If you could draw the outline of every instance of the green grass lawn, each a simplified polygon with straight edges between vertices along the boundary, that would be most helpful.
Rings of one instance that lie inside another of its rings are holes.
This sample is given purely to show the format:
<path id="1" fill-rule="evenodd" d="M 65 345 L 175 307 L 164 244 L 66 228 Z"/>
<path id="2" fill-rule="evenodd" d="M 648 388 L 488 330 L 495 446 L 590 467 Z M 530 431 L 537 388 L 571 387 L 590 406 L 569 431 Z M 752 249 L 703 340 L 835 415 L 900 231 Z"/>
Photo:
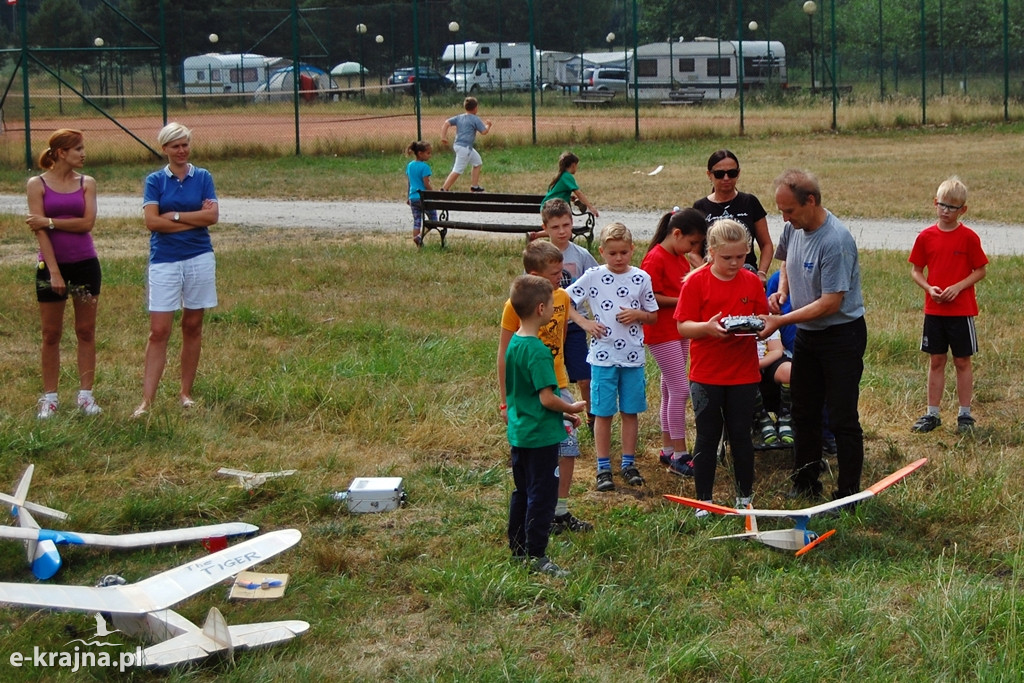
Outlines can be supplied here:
<path id="1" fill-rule="evenodd" d="M 106 412 L 91 420 L 74 415 L 74 344 L 65 339 L 60 414 L 47 422 L 36 421 L 39 322 L 25 260 L 7 255 L 0 264 L 3 289 L 0 418 L 0 488 L 12 486 L 28 463 L 35 463 L 34 499 L 71 513 L 66 528 L 112 533 L 233 520 L 303 531 L 301 544 L 256 569 L 292 574 L 284 599 L 260 604 L 230 603 L 225 585 L 182 604 L 183 615 L 201 622 L 210 606 L 218 606 L 231 624 L 293 617 L 311 622 L 310 632 L 287 645 L 152 678 L 225 681 L 422 680 L 904 681 L 1016 680 L 1021 669 L 1022 497 L 1022 349 L 1019 339 L 1021 257 L 995 257 L 980 288 L 979 353 L 975 363 L 977 434 L 959 438 L 948 424 L 926 436 L 908 431 L 924 404 L 925 358 L 918 350 L 922 302 L 903 253 L 862 253 L 869 338 L 861 405 L 867 452 L 864 485 L 922 456 L 931 459 L 925 467 L 838 521 L 814 520 L 811 528 L 839 533 L 803 558 L 740 541 L 710 542 L 711 536 L 741 531 L 736 518 L 697 522 L 689 510 L 662 500 L 662 493 L 693 495 L 692 484 L 657 467 L 657 365 L 647 364 L 652 409 L 641 418 L 643 489 L 595 492 L 593 445 L 586 437 L 572 495 L 572 510 L 598 527 L 589 535 L 555 537 L 549 554 L 573 573 L 565 582 L 531 575 L 509 561 L 504 533 L 511 480 L 493 375 L 500 307 L 519 265 L 520 242 L 461 237 L 443 252 L 433 244 L 418 252 L 403 241 L 319 232 L 216 229 L 221 305 L 207 316 L 195 411 L 183 412 L 175 405 L 177 331 L 155 410 L 144 420 L 128 419 L 139 398 L 147 319 L 144 300 L 145 234 L 127 220 L 96 233 L 105 275 L 98 322 L 99 364 L 96 392 Z M 89 586 L 108 572 L 136 581 L 203 554 L 199 545 L 129 552 L 68 548 L 58 581 Z M 92 615 L 3 609 L 0 653 L 62 648 L 74 630 L 91 633 Z M 394 513 L 354 516 L 327 496 L 359 476 L 403 476 L 410 503 Z M 760 506 L 786 506 L 788 458 L 776 452 L 758 457 L 756 495 Z M 221 465 L 255 470 L 299 469 L 297 476 L 269 482 L 250 496 L 214 474 Z M 4 680 L 79 680 L 81 674 L 0 663 Z M 31 581 L 21 547 L 11 542 L 0 556 L 0 580 Z M 23 228 L 12 221 L 0 224 L 0 247 L 30 253 Z M 719 471 L 715 498 L 732 501 L 728 471 Z M 93 668 L 83 675 L 94 680 L 121 680 L 119 675 Z M 943 416 L 953 415 L 950 376 Z"/>

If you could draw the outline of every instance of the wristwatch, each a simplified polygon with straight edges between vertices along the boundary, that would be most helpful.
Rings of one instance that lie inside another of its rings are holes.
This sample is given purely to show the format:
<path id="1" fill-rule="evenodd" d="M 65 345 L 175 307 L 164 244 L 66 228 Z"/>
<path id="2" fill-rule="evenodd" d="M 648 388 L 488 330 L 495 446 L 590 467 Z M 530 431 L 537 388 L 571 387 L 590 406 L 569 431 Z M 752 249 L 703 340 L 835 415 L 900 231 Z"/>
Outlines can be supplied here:
<path id="1" fill-rule="evenodd" d="M 48 227 L 49 231 L 50 229 L 51 231 L 55 229 L 55 226 L 51 218 L 47 227 Z"/>
<path id="2" fill-rule="evenodd" d="M 175 212 L 172 219 L 175 223 L 180 221 L 180 216 L 179 212 Z"/>

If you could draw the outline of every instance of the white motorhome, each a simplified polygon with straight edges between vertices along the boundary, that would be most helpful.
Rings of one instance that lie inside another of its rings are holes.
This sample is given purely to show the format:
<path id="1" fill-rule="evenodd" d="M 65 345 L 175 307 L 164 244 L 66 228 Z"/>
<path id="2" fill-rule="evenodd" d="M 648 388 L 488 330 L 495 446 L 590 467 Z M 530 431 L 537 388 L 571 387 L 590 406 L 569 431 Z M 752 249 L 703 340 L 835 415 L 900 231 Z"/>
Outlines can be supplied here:
<path id="1" fill-rule="evenodd" d="M 531 49 L 529 43 L 478 43 L 473 41 L 445 46 L 440 62 L 450 65 L 446 77 L 454 83 L 458 91 L 468 93 L 485 90 L 529 90 L 531 81 Z M 539 51 L 534 50 L 536 77 L 540 79 L 539 64 Z"/>
<path id="2" fill-rule="evenodd" d="M 186 58 L 183 63 L 183 73 L 182 84 L 184 94 L 209 94 L 254 92 L 260 84 L 267 81 L 270 71 L 270 64 L 276 60 L 257 54 L 247 53 L 225 54 L 209 53 Z"/>
<path id="3" fill-rule="evenodd" d="M 705 99 L 729 99 L 737 96 L 740 41 L 720 41 L 704 37 L 691 42 L 662 42 L 640 46 L 631 67 L 635 68 L 640 99 L 666 99 L 674 89 L 702 92 Z M 785 48 L 779 41 L 743 41 L 743 84 L 745 89 L 758 88 L 775 82 L 782 87 L 786 86 Z"/>
<path id="4" fill-rule="evenodd" d="M 788 87 L 788 79 L 786 63 L 786 55 L 784 45 L 778 41 L 742 41 L 743 77 L 745 86 L 752 87 L 762 87 L 771 84 L 775 84 L 783 88 Z M 740 41 L 730 41 L 737 50 L 738 55 L 741 46 Z"/>

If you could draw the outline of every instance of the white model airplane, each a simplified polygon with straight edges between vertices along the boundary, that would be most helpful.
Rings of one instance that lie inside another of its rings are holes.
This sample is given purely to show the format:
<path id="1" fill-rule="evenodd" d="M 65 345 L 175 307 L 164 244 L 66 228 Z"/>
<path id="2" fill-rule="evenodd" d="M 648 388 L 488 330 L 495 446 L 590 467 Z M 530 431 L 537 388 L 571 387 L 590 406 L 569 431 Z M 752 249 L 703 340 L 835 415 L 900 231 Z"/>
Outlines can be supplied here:
<path id="1" fill-rule="evenodd" d="M 310 625 L 304 621 L 293 620 L 229 626 L 218 609 L 211 607 L 202 629 L 169 608 L 174 605 L 231 577 L 238 573 L 295 545 L 302 538 L 299 530 L 289 529 L 265 534 L 159 574 L 134 584 L 97 587 L 35 584 L 0 583 L 0 603 L 57 610 L 69 610 L 109 614 L 114 627 L 127 635 L 140 636 L 157 643 L 143 650 L 143 666 L 166 666 L 193 661 L 222 651 L 232 658 L 234 650 L 271 645 L 287 641 L 307 631 Z"/>
<path id="2" fill-rule="evenodd" d="M 272 472 L 253 473 L 248 471 L 229 468 L 219 468 L 217 474 L 224 476 L 238 478 L 238 485 L 249 492 L 265 483 L 268 479 L 290 476 L 298 471 L 294 469 Z"/>
<path id="3" fill-rule="evenodd" d="M 737 515 L 746 516 L 746 533 L 715 537 L 710 540 L 717 540 L 733 538 L 751 538 L 772 547 L 794 551 L 796 556 L 801 556 L 835 533 L 834 529 L 820 535 L 806 528 L 812 516 L 869 498 L 907 476 L 927 462 L 927 458 L 922 458 L 893 473 L 859 493 L 810 507 L 796 510 L 744 509 L 737 509 L 673 495 L 664 495 L 667 500 L 722 515 Z M 782 517 L 791 518 L 794 522 L 794 528 L 768 531 L 758 531 L 756 517 Z"/>
<path id="4" fill-rule="evenodd" d="M 68 518 L 66 513 L 26 500 L 34 469 L 34 465 L 29 465 L 16 488 L 13 496 L 0 493 L 0 502 L 11 504 L 11 512 L 18 522 L 18 526 L 0 526 L 0 539 L 22 540 L 26 543 L 28 561 L 36 578 L 43 580 L 51 578 L 60 568 L 62 560 L 56 546 L 60 544 L 89 545 L 111 548 L 134 548 L 194 541 L 210 538 L 255 533 L 259 527 L 244 523 L 230 523 L 210 525 L 189 528 L 116 535 L 109 535 L 42 529 L 29 511 L 61 520 Z"/>

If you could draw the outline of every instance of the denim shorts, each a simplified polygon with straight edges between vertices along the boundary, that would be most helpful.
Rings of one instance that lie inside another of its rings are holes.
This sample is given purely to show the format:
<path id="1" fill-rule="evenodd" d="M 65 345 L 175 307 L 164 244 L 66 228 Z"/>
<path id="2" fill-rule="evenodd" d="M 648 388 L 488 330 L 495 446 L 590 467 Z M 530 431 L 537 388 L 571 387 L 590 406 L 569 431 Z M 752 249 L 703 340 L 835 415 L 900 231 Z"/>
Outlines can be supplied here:
<path id="1" fill-rule="evenodd" d="M 619 412 L 627 414 L 637 414 L 647 411 L 645 370 L 643 366 L 637 367 L 599 366 L 594 365 L 592 369 L 591 394 L 591 403 L 590 410 L 595 416 L 610 417 Z"/>

